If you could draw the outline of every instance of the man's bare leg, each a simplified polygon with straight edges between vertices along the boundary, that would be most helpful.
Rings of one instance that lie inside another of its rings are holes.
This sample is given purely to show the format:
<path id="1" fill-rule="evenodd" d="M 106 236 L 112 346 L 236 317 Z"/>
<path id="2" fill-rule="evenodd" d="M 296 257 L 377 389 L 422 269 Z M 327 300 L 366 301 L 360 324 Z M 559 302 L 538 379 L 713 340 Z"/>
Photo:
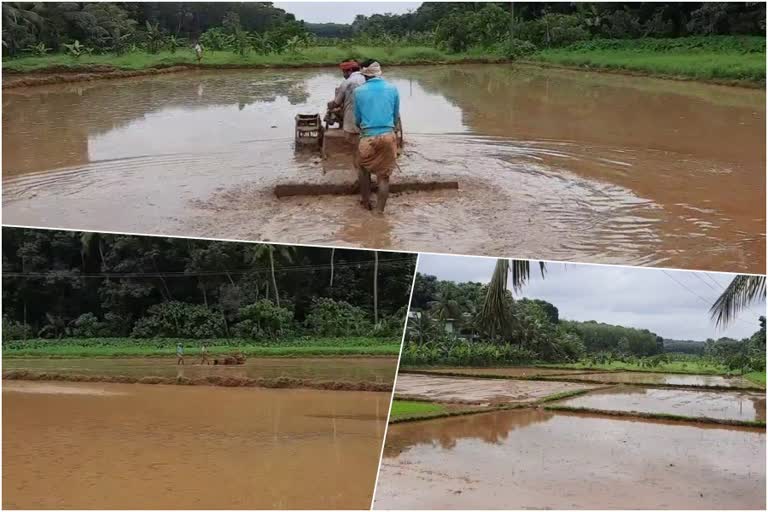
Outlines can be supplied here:
<path id="1" fill-rule="evenodd" d="M 359 184 L 361 196 L 361 204 L 367 209 L 372 209 L 370 198 L 371 192 L 371 184 L 370 173 L 363 169 L 359 167 L 358 170 L 359 180 Z"/>
<path id="2" fill-rule="evenodd" d="M 383 214 L 387 200 L 388 199 L 390 186 L 389 177 L 381 177 L 377 179 L 378 192 L 377 190 L 377 199 L 376 210 L 378 214 Z"/>

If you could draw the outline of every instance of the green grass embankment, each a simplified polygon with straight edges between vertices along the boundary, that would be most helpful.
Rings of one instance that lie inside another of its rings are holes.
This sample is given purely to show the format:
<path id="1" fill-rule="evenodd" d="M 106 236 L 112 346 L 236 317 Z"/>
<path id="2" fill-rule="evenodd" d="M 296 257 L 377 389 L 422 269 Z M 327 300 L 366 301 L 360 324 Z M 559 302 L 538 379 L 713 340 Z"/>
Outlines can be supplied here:
<path id="1" fill-rule="evenodd" d="M 185 355 L 192 357 L 199 355 L 201 345 L 204 341 L 211 355 L 228 354 L 239 352 L 251 357 L 375 356 L 397 357 L 400 349 L 400 341 L 390 339 L 352 337 L 348 338 L 297 338 L 262 342 L 251 340 L 221 339 L 208 340 L 172 339 L 96 338 L 83 339 L 35 340 L 3 342 L 3 358 L 50 357 L 64 358 L 95 357 L 174 357 L 177 343 L 181 341 L 185 348 Z"/>
<path id="2" fill-rule="evenodd" d="M 264 55 L 251 52 L 243 56 L 231 51 L 206 51 L 201 67 L 255 67 L 292 67 L 335 66 L 344 59 L 355 58 L 360 59 L 371 58 L 379 60 L 385 65 L 430 64 L 483 61 L 494 62 L 502 60 L 500 56 L 478 50 L 454 54 L 430 47 L 378 47 L 351 46 L 347 47 L 312 47 L 293 52 Z M 197 64 L 194 54 L 187 49 L 180 49 L 174 53 L 166 51 L 154 54 L 136 52 L 120 55 L 107 54 L 86 55 L 76 58 L 63 54 L 54 54 L 41 57 L 31 56 L 4 60 L 2 66 L 3 72 L 22 73 L 56 71 L 88 72 L 90 68 L 95 71 L 105 71 L 111 68 L 118 70 L 137 70 Z"/>
<path id="3" fill-rule="evenodd" d="M 765 37 L 753 36 L 710 36 L 666 39 L 593 40 L 580 42 L 567 47 L 542 50 L 525 59 L 530 62 L 561 66 L 621 72 L 632 72 L 662 77 L 692 79 L 696 80 L 759 85 L 765 83 Z"/>

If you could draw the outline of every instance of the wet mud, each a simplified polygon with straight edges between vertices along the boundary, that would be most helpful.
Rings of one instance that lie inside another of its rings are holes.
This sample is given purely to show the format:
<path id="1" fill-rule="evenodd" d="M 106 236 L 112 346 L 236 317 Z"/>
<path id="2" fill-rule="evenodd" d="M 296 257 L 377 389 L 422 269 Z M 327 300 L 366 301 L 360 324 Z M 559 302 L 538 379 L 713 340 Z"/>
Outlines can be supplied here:
<path id="1" fill-rule="evenodd" d="M 765 478 L 765 432 L 759 429 L 672 423 L 556 413 L 529 409 L 483 413 L 475 415 L 393 425 L 389 427 L 374 505 L 376 509 L 666 509 L 764 509 L 766 497 Z"/>
<path id="2" fill-rule="evenodd" d="M 393 384 L 370 382 L 356 382 L 333 380 L 316 380 L 285 377 L 269 378 L 254 378 L 231 376 L 210 375 L 206 377 L 191 378 L 180 375 L 176 377 L 169 377 L 147 376 L 143 377 L 120 375 L 87 375 L 71 373 L 39 372 L 24 370 L 4 370 L 2 376 L 3 380 L 86 382 L 121 383 L 130 384 L 152 384 L 198 386 L 247 387 L 270 388 L 303 388 L 323 390 L 348 391 L 369 391 L 390 392 Z"/>
<path id="3" fill-rule="evenodd" d="M 612 372 L 608 373 L 594 373 L 568 376 L 568 378 L 587 382 L 604 383 L 651 385 L 686 386 L 694 387 L 735 388 L 762 389 L 758 385 L 742 377 L 736 376 L 699 375 L 687 374 L 675 374 L 644 372 Z"/>
<path id="4" fill-rule="evenodd" d="M 559 406 L 615 411 L 667 414 L 692 417 L 698 417 L 727 420 L 752 421 L 766 421 L 766 397 L 765 393 L 741 392 L 716 392 L 673 389 L 650 389 L 633 386 L 618 386 L 613 388 L 596 390 L 586 394 L 552 403 Z"/>
<path id="5" fill-rule="evenodd" d="M 201 365 L 199 357 L 187 356 L 184 365 L 176 365 L 176 359 L 164 358 L 50 358 L 10 358 L 3 361 L 3 370 L 20 370 L 41 373 L 137 377 L 185 378 L 193 380 L 214 377 L 240 379 L 275 379 L 282 378 L 321 381 L 367 382 L 392 385 L 397 365 L 397 358 L 385 357 L 368 358 L 362 357 L 326 358 L 248 358 L 243 365 L 230 366 L 218 365 Z"/>
<path id="6" fill-rule="evenodd" d="M 153 386 L 116 384 L 48 383 L 5 381 L 3 385 L 3 508 L 80 509 L 366 509 L 370 505 L 390 398 L 388 393 L 339 393 L 330 391 L 294 390 L 226 389 L 213 387 Z"/>
<path id="7" fill-rule="evenodd" d="M 555 394 L 596 388 L 588 384 L 583 385 L 565 382 L 515 380 L 509 379 L 479 379 L 446 377 L 404 373 L 398 376 L 395 391 L 396 396 L 429 401 L 452 403 L 491 405 L 500 405 L 514 403 L 530 403 Z"/>
<path id="8" fill-rule="evenodd" d="M 406 371 L 417 373 L 422 373 L 450 375 L 485 376 L 494 376 L 516 378 L 523 378 L 543 376 L 562 376 L 569 377 L 573 375 L 577 375 L 593 373 L 587 370 L 575 370 L 529 367 L 503 367 L 491 368 L 483 367 L 479 368 L 459 367 L 454 368 L 448 367 L 443 367 L 439 368 L 410 368 Z"/>
<path id="9" fill-rule="evenodd" d="M 400 90 L 406 146 L 394 181 L 458 180 L 459 190 L 405 193 L 391 198 L 384 219 L 362 212 L 353 197 L 275 198 L 274 186 L 287 183 L 349 185 L 356 180 L 348 158 L 340 154 L 323 161 L 318 155 L 293 152 L 293 118 L 296 113 L 320 112 L 340 78 L 332 70 L 195 71 L 115 82 L 89 82 L 3 91 L 3 207 L 6 223 L 91 229 L 387 248 L 753 272 L 762 272 L 765 266 L 765 91 L 516 66 L 457 65 L 390 69 L 387 73 Z M 130 216 L 113 214 L 126 208 L 135 213 Z"/>

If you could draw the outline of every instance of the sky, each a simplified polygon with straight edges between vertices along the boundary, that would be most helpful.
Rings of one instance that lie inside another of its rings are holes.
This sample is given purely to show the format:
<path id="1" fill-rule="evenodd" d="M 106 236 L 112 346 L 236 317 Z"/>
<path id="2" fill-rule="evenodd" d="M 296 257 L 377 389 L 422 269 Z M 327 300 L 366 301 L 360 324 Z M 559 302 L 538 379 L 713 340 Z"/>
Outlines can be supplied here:
<path id="1" fill-rule="evenodd" d="M 357 14 L 363 14 L 367 16 L 386 13 L 403 14 L 411 10 L 416 10 L 423 2 L 274 2 L 274 6 L 294 14 L 297 20 L 302 20 L 312 23 L 336 23 L 351 24 Z"/>
<path id="2" fill-rule="evenodd" d="M 739 339 L 750 336 L 759 329 L 758 317 L 765 314 L 765 301 L 751 305 L 749 310 L 744 310 L 727 329 L 716 328 L 708 313 L 709 307 L 735 275 L 710 272 L 696 272 L 601 265 L 547 263 L 546 277 L 542 278 L 535 262 L 532 266 L 531 280 L 516 297 L 545 300 L 558 307 L 561 319 L 585 321 L 590 320 L 638 328 L 645 328 L 667 339 L 682 339 L 703 340 L 725 336 Z M 439 279 L 460 282 L 472 281 L 486 283 L 490 280 L 496 259 L 488 258 L 420 254 L 418 272 L 437 276 Z"/>

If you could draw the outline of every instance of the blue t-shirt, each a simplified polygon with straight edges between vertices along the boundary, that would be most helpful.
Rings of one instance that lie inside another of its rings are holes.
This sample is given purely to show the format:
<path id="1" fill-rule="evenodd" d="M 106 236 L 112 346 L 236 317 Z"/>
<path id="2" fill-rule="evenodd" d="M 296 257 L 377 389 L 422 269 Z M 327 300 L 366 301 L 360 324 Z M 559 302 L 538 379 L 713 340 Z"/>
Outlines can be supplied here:
<path id="1" fill-rule="evenodd" d="M 375 136 L 394 131 L 399 114 L 399 94 L 396 87 L 380 77 L 376 77 L 368 80 L 365 84 L 358 87 L 354 90 L 354 103 L 356 124 L 360 126 L 363 137 Z"/>

